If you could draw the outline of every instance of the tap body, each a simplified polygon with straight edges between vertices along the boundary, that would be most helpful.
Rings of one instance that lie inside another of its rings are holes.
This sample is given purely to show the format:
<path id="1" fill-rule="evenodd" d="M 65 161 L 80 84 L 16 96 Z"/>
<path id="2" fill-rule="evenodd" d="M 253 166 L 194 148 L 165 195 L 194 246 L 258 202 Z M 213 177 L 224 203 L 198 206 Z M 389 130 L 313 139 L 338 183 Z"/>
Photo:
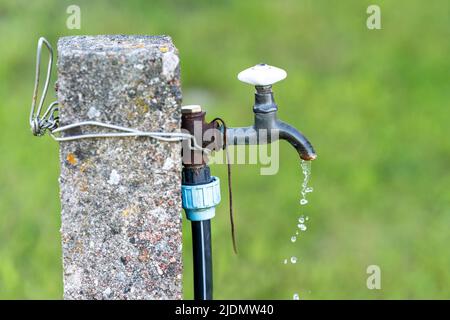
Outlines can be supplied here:
<path id="1" fill-rule="evenodd" d="M 313 147 L 306 137 L 300 132 L 292 126 L 278 119 L 277 114 L 278 107 L 275 103 L 271 86 L 256 86 L 255 103 L 253 107 L 254 115 L 254 125 L 246 127 L 226 128 L 227 140 L 227 144 L 232 145 L 244 145 L 267 144 L 280 139 L 288 141 L 297 151 L 301 159 L 309 161 L 313 160 L 317 157 Z"/>

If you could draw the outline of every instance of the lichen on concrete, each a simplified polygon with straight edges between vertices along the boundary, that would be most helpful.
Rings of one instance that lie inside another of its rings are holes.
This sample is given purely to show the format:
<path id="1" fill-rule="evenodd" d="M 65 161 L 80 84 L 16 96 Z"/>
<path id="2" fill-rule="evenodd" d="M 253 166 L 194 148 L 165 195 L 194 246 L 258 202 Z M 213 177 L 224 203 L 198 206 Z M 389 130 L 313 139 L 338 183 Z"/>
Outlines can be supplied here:
<path id="1" fill-rule="evenodd" d="M 62 238 L 64 274 L 64 299 L 181 299 L 181 276 L 182 272 L 181 241 L 181 199 L 180 195 L 181 155 L 181 143 L 155 141 L 146 137 L 86 139 L 60 143 L 60 160 L 61 164 L 60 187 L 62 210 L 61 234 Z M 60 126 L 86 120 L 97 121 L 149 131 L 173 132 L 179 130 L 181 114 L 180 109 L 181 97 L 178 53 L 169 36 L 77 36 L 61 38 L 58 43 L 58 74 L 57 91 L 60 108 Z M 66 135 L 104 131 L 104 129 L 84 128 L 74 129 Z"/>

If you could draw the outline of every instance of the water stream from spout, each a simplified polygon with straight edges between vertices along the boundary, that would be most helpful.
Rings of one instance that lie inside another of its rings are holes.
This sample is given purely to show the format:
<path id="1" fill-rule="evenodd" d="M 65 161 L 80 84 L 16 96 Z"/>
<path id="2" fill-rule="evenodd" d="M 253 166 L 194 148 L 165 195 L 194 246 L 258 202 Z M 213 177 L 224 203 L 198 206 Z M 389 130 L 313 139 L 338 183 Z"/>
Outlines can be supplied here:
<path id="1" fill-rule="evenodd" d="M 313 188 L 308 185 L 310 179 L 311 173 L 311 161 L 307 161 L 301 160 L 301 167 L 303 175 L 303 181 L 301 185 L 300 200 L 299 202 L 301 207 L 302 207 L 301 214 L 297 219 L 297 228 L 294 234 L 291 236 L 290 241 L 294 244 L 301 233 L 307 231 L 307 224 L 309 217 L 304 214 L 304 206 L 308 205 L 307 195 L 312 192 L 313 192 Z M 289 261 L 292 264 L 296 264 L 299 259 L 295 256 L 291 256 L 290 258 L 284 259 L 283 263 L 287 265 Z M 299 300 L 300 298 L 299 293 L 293 293 L 293 300 Z"/>

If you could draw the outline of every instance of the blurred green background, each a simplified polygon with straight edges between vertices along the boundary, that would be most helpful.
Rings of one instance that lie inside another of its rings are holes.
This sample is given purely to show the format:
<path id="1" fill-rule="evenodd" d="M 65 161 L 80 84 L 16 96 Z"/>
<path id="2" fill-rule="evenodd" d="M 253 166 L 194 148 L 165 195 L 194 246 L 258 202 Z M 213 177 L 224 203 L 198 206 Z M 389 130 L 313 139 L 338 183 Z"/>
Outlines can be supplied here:
<path id="1" fill-rule="evenodd" d="M 238 72 L 261 61 L 287 69 L 288 79 L 274 86 L 280 117 L 303 131 L 314 144 L 319 157 L 313 164 L 311 185 L 314 189 L 305 208 L 299 208 L 299 195 L 302 176 L 296 153 L 286 142 L 280 143 L 281 160 L 279 174 L 261 177 L 258 165 L 233 165 L 236 220 L 240 255 L 232 254 L 225 190 L 225 165 L 214 165 L 211 170 L 222 178 L 223 201 L 213 222 L 213 235 L 215 299 L 291 299 L 295 291 L 303 299 L 345 299 L 450 298 L 450 105 L 449 60 L 450 5 L 447 0 L 410 0 L 384 1 L 378 0 L 330 1 L 321 0 L 265 1 L 48 1 L 0 0 L 0 196 L 0 298 L 57 299 L 62 298 L 62 272 L 59 230 L 60 222 L 58 188 L 58 145 L 49 137 L 37 139 L 30 134 L 27 121 L 33 86 L 36 44 L 39 36 L 46 36 L 54 46 L 59 36 L 82 34 L 164 34 L 171 35 L 180 52 L 184 103 L 202 103 L 210 118 L 220 115 L 231 126 L 249 125 L 252 121 L 253 88 L 236 80 Z M 184 223 L 184 297 L 192 298 L 192 269 L 189 223 Z M 366 8 L 371 4 L 381 5 L 382 30 L 368 30 Z M 380 266 L 382 274 L 382 290 L 368 290 L 366 268 L 373 264 Z M 81 30 L 68 30 L 66 9 L 71 3 L 81 6 Z M 294 243 L 289 242 L 301 213 L 309 216 L 308 230 Z M 297 255 L 299 263 L 283 265 L 283 259 Z"/>

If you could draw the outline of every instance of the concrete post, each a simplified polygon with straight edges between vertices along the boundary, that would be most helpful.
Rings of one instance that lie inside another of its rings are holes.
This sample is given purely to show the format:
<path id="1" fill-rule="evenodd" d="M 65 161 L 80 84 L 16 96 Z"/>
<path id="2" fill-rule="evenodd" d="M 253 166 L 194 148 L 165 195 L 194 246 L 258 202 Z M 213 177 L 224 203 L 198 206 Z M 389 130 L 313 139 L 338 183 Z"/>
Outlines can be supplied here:
<path id="1" fill-rule="evenodd" d="M 62 224 L 61 228 L 64 272 L 64 299 L 181 299 L 182 258 L 181 253 L 181 143 L 156 141 L 145 137 L 135 138 L 102 138 L 60 142 L 60 192 L 62 208 Z M 178 53 L 170 38 L 162 36 L 77 36 L 61 38 L 58 43 L 58 74 L 57 93 L 60 106 L 60 124 L 65 125 L 81 121 L 92 120 L 150 131 L 174 132 L 180 128 L 181 102 Z M 104 129 L 82 128 L 83 132 L 100 132 Z M 78 129 L 65 135 L 83 133 Z"/>

